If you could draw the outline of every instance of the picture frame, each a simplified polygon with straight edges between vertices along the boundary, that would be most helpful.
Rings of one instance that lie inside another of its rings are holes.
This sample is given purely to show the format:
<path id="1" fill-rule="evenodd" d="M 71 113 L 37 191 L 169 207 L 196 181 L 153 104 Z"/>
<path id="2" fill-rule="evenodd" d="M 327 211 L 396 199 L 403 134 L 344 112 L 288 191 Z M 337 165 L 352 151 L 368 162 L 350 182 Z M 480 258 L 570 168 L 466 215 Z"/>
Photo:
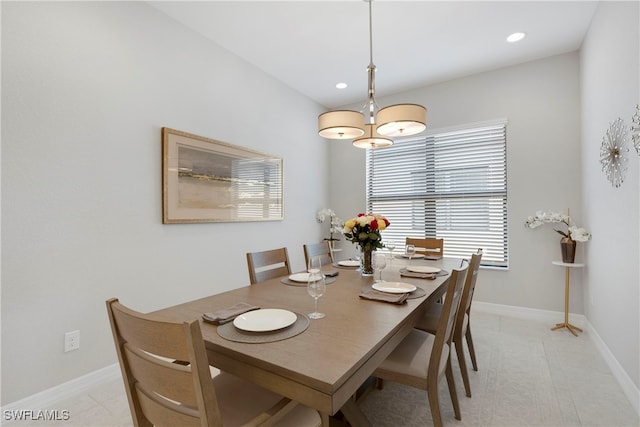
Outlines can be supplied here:
<path id="1" fill-rule="evenodd" d="M 162 127 L 162 137 L 163 223 L 245 222 L 250 221 L 275 221 L 284 219 L 283 186 L 283 159 L 277 156 L 249 149 L 170 128 Z"/>

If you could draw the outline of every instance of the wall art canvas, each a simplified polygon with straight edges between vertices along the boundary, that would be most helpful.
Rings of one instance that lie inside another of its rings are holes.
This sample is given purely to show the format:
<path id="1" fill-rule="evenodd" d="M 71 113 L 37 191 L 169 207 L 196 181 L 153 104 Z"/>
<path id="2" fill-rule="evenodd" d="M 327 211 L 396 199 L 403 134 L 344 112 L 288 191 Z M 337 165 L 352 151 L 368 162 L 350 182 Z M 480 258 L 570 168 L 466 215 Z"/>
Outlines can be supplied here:
<path id="1" fill-rule="evenodd" d="M 283 219 L 283 161 L 280 157 L 165 127 L 162 131 L 163 153 L 163 223 L 237 222 L 242 221 L 267 221 Z"/>

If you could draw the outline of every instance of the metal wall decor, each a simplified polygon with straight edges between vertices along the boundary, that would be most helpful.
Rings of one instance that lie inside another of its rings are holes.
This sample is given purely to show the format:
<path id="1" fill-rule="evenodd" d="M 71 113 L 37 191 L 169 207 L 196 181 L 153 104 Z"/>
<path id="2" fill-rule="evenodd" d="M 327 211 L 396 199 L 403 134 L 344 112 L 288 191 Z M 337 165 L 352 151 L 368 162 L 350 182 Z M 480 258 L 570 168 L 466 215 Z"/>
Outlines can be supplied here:
<path id="1" fill-rule="evenodd" d="M 618 188 L 624 180 L 626 175 L 628 158 L 626 154 L 629 150 L 626 146 L 627 129 L 622 119 L 618 118 L 609 126 L 603 139 L 600 152 L 600 160 L 603 172 L 614 187 Z"/>
<path id="2" fill-rule="evenodd" d="M 632 142 L 636 151 L 640 156 L 640 105 L 636 105 L 636 111 L 632 118 L 632 125 L 630 129 L 631 133 Z"/>

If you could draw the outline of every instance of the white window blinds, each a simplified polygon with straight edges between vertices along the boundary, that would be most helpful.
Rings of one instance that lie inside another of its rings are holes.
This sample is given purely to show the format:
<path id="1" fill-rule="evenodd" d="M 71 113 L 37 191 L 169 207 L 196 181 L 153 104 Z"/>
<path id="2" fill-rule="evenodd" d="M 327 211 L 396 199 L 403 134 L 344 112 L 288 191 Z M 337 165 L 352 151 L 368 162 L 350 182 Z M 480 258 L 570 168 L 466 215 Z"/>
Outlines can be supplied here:
<path id="1" fill-rule="evenodd" d="M 444 257 L 468 257 L 479 248 L 483 249 L 482 265 L 508 267 L 506 143 L 506 121 L 427 135 L 396 142 L 393 146 L 379 150 L 369 150 L 367 154 L 367 210 L 387 217 L 392 225 L 382 232 L 384 242 L 393 240 L 397 245 L 403 245 L 406 237 L 444 238 Z"/>

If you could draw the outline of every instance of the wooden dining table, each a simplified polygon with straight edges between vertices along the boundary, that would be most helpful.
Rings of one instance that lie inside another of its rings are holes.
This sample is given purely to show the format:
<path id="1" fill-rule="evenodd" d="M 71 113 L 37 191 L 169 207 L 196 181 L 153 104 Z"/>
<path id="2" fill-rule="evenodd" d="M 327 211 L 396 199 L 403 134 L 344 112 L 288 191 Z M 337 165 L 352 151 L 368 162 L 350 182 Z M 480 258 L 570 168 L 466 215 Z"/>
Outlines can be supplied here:
<path id="1" fill-rule="evenodd" d="M 373 283 L 373 277 L 363 277 L 353 268 L 342 268 L 327 266 L 324 270 L 336 270 L 340 272 L 326 288 L 326 293 L 318 300 L 318 310 L 326 315 L 323 319 L 310 320 L 308 328 L 298 335 L 280 341 L 260 343 L 241 343 L 222 338 L 217 332 L 218 326 L 202 322 L 202 332 L 211 365 L 223 371 L 229 372 L 319 411 L 324 426 L 328 426 L 330 416 L 340 411 L 352 425 L 370 425 L 352 398 L 358 389 L 410 331 L 423 311 L 443 296 L 450 273 L 432 279 L 405 277 L 400 275 L 400 269 L 406 266 L 409 261 L 395 257 L 383 272 L 383 280 L 409 283 L 425 290 L 426 296 L 406 299 L 406 303 L 398 304 L 363 299 L 358 296 Z M 282 277 L 161 309 L 156 314 L 173 321 L 201 319 L 203 313 L 221 310 L 242 302 L 264 308 L 278 308 L 306 315 L 314 311 L 314 301 L 303 284 L 296 286 L 283 283 Z M 436 266 L 448 272 L 460 265 L 460 259 L 445 258 L 437 261 L 412 259 L 412 265 Z"/>

